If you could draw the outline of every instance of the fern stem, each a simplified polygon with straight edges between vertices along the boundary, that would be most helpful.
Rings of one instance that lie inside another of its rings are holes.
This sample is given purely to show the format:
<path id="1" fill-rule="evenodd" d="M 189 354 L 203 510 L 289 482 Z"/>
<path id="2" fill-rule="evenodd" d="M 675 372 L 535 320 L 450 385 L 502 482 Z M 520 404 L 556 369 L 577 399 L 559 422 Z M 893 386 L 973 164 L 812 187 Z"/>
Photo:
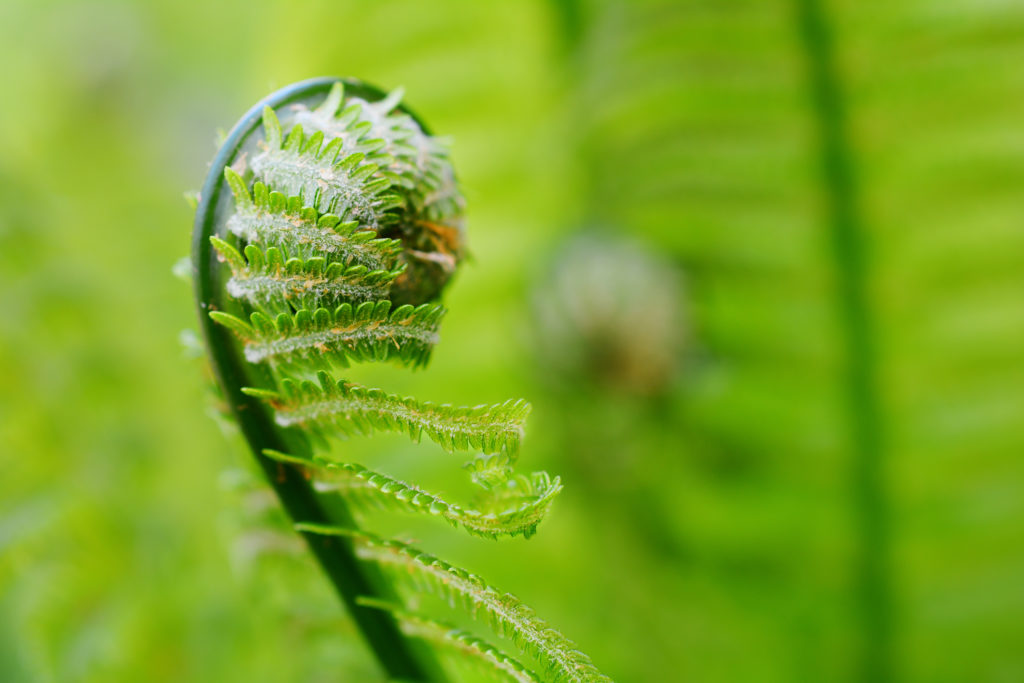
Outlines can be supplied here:
<path id="1" fill-rule="evenodd" d="M 356 528 L 351 515 L 342 504 L 332 503 L 330 517 L 320 503 L 312 487 L 298 466 L 273 461 L 262 454 L 265 449 L 288 452 L 303 452 L 306 444 L 275 425 L 274 420 L 260 401 L 241 392 L 241 387 L 271 387 L 263 371 L 247 363 L 229 331 L 209 318 L 209 311 L 230 309 L 226 291 L 226 277 L 209 237 L 224 237 L 232 203 L 223 172 L 252 133 L 260 127 L 264 106 L 275 108 L 327 93 L 338 78 L 320 78 L 297 83 L 274 93 L 253 107 L 234 127 L 213 162 L 202 190 L 193 232 L 192 257 L 195 292 L 199 321 L 214 371 L 227 404 L 250 447 L 289 516 L 294 520 Z M 356 557 L 351 539 L 303 532 L 305 540 L 388 676 L 409 681 L 441 680 L 440 668 L 425 650 L 405 637 L 391 613 L 358 604 L 359 595 L 391 600 L 394 593 L 379 571 Z M 346 81 L 347 90 L 378 100 L 384 94 L 358 81 Z"/>
<path id="2" fill-rule="evenodd" d="M 884 473 L 887 446 L 878 372 L 875 325 L 868 294 L 869 269 L 868 237 L 860 207 L 859 189 L 848 128 L 846 109 L 836 61 L 832 33 L 821 0 L 795 0 L 820 142 L 820 153 L 829 226 L 829 243 L 836 268 L 836 302 L 845 349 L 845 400 L 849 409 L 852 468 L 853 499 L 856 510 L 860 548 L 857 583 L 863 641 L 859 675 L 864 681 L 881 682 L 893 679 L 891 606 L 892 600 L 889 573 L 889 514 Z"/>

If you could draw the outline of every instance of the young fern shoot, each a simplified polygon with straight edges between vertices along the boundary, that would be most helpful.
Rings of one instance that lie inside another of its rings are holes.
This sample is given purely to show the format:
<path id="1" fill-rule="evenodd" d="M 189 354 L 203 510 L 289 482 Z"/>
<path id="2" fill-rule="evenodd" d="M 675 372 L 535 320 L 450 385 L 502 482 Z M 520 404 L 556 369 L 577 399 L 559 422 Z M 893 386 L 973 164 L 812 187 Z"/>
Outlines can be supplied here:
<path id="1" fill-rule="evenodd" d="M 212 165 L 197 209 L 193 248 L 196 300 L 211 361 L 227 403 L 269 481 L 389 676 L 406 680 L 444 680 L 427 644 L 490 670 L 499 680 L 575 682 L 608 681 L 574 645 L 515 598 L 490 587 L 482 579 L 399 542 L 385 540 L 357 528 L 352 508 L 383 508 L 438 518 L 479 537 L 532 536 L 562 487 L 559 479 L 542 472 L 514 473 L 529 405 L 522 400 L 467 408 L 426 402 L 351 383 L 336 374 L 354 363 L 387 361 L 411 368 L 427 364 L 445 309 L 435 301 L 461 260 L 463 202 L 446 147 L 400 104 L 401 90 L 388 95 L 355 80 L 316 79 L 285 88 L 260 103 L 236 125 Z M 471 502 L 460 504 L 354 462 L 335 462 L 322 453 L 335 435 L 367 435 L 380 431 L 403 432 L 416 442 L 424 435 L 449 452 L 478 453 L 464 467 L 480 490 Z M 507 639 L 524 654 L 524 664 L 474 634 L 453 629 L 400 603 L 398 587 L 435 593 L 473 616 L 484 616 L 498 636 Z"/>

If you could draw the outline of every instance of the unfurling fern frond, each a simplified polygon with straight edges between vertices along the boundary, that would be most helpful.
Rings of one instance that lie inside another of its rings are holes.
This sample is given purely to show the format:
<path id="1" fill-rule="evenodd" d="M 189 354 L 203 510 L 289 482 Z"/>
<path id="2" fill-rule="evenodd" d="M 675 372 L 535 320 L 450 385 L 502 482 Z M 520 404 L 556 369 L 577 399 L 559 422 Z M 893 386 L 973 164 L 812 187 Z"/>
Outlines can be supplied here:
<path id="1" fill-rule="evenodd" d="M 383 508 L 439 518 L 481 537 L 532 536 L 562 487 L 559 478 L 538 471 L 529 476 L 514 473 L 529 407 L 523 400 L 469 407 L 424 402 L 357 385 L 329 373 L 355 362 L 389 361 L 414 368 L 427 364 L 445 309 L 434 302 L 461 257 L 461 199 L 445 146 L 399 105 L 401 91 L 386 96 L 361 83 L 321 79 L 286 88 L 252 110 L 234 129 L 214 162 L 197 209 L 193 259 L 197 300 L 209 351 L 227 404 L 290 517 L 295 521 L 389 676 L 406 680 L 442 680 L 439 669 L 406 638 L 420 637 L 483 663 L 510 681 L 606 681 L 582 653 L 515 599 L 491 589 L 478 578 L 396 542 L 387 542 L 356 529 L 350 507 Z M 312 453 L 309 446 L 330 447 L 330 436 L 368 435 L 380 431 L 404 432 L 416 442 L 424 435 L 447 451 L 482 452 L 465 466 L 479 492 L 465 507 L 357 463 L 338 463 Z M 490 617 L 499 630 L 547 668 L 539 677 L 474 636 L 443 628 L 426 618 L 378 608 L 394 600 L 390 590 L 370 564 L 392 567 Z M 316 109 L 309 107 L 319 94 L 327 97 Z"/>

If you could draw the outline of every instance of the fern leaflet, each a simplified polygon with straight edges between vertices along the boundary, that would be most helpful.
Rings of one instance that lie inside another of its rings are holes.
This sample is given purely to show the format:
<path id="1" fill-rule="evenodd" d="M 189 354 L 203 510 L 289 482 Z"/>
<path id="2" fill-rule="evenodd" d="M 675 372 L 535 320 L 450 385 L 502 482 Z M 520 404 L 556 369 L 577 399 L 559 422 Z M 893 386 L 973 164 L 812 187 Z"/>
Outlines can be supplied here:
<path id="1" fill-rule="evenodd" d="M 486 453 L 504 453 L 513 459 L 518 453 L 523 433 L 523 423 L 530 410 L 529 404 L 521 400 L 510 400 L 500 404 L 463 407 L 423 402 L 334 379 L 324 371 L 318 372 L 319 384 L 306 380 L 282 379 L 279 391 L 249 390 L 250 394 L 266 400 L 275 410 L 277 423 L 283 426 L 298 426 L 325 436 L 335 430 L 347 436 L 355 433 L 369 434 L 375 431 L 397 431 L 406 433 L 416 442 L 424 434 L 448 451 L 480 450 Z"/>
<path id="2" fill-rule="evenodd" d="M 273 459 L 309 468 L 317 490 L 335 492 L 357 506 L 395 509 L 442 518 L 454 526 L 461 526 L 469 533 L 490 538 L 521 535 L 528 538 L 535 532 L 554 498 L 561 489 L 560 478 L 551 478 L 546 472 L 538 472 L 529 477 L 521 475 L 509 478 L 500 489 L 491 490 L 478 497 L 473 507 L 467 508 L 446 501 L 438 495 L 429 493 L 420 488 L 367 469 L 357 463 L 334 463 L 321 458 L 309 460 L 265 449 L 264 454 Z"/>
<path id="3" fill-rule="evenodd" d="M 407 583 L 413 590 L 427 590 L 444 599 L 453 607 L 460 606 L 476 618 L 485 618 L 496 635 L 507 638 L 546 668 L 545 672 L 554 683 L 591 683 L 610 680 L 599 672 L 588 657 L 573 643 L 537 616 L 532 609 L 510 594 L 501 592 L 476 575 L 447 563 L 406 543 L 395 540 L 384 540 L 371 534 L 344 528 L 314 524 L 298 523 L 296 527 L 299 531 L 352 538 L 356 544 L 359 556 L 389 569 L 396 580 Z"/>
<path id="4" fill-rule="evenodd" d="M 425 640 L 478 665 L 480 669 L 500 680 L 515 683 L 542 683 L 540 678 L 517 660 L 485 641 L 464 630 L 436 621 L 404 611 L 388 603 L 365 598 L 358 601 L 363 605 L 388 611 L 397 619 L 404 633 L 409 636 Z"/>
<path id="5" fill-rule="evenodd" d="M 244 257 L 233 246 L 215 237 L 210 237 L 214 247 L 232 270 L 232 277 L 227 284 L 227 292 L 235 298 L 247 300 L 252 306 L 277 311 L 295 311 L 324 304 L 336 306 L 344 302 L 361 303 L 385 299 L 391 284 L 405 269 L 371 271 L 364 265 L 347 266 L 339 262 L 330 262 L 322 257 L 302 258 L 290 258 L 278 247 L 269 247 L 265 251 L 252 244 L 245 247 Z"/>
<path id="6" fill-rule="evenodd" d="M 390 191 L 397 176 L 387 168 L 393 161 L 391 157 L 375 151 L 385 145 L 383 140 L 372 142 L 367 150 L 344 154 L 344 142 L 341 137 L 326 141 L 323 132 L 319 131 L 307 136 L 300 125 L 296 124 L 282 141 L 280 122 L 271 108 L 264 110 L 264 125 L 267 135 L 264 152 L 253 159 L 251 168 L 270 186 L 285 194 L 299 196 L 304 204 L 322 212 L 340 216 L 344 220 L 353 220 L 368 229 L 378 230 L 384 226 L 398 221 L 399 216 L 390 210 L 404 206 L 402 197 Z"/>
<path id="7" fill-rule="evenodd" d="M 445 310 L 439 305 L 425 304 L 418 307 L 406 305 L 390 312 L 391 302 L 365 302 L 355 307 L 346 303 L 332 310 L 325 308 L 299 310 L 293 315 L 282 313 L 274 317 L 259 311 L 252 312 L 249 323 L 229 314 L 218 311 L 211 314 L 217 322 L 229 327 L 245 343 L 245 354 L 248 362 L 287 366 L 310 365 L 317 367 L 329 367 L 334 364 L 346 367 L 350 361 L 396 361 L 402 364 L 417 367 L 427 363 L 431 349 L 438 339 L 438 327 Z"/>
<path id="8" fill-rule="evenodd" d="M 302 198 L 270 190 L 264 182 L 256 181 L 250 193 L 244 179 L 229 166 L 223 173 L 235 197 L 235 212 L 227 221 L 227 230 L 251 244 L 274 246 L 301 258 L 321 257 L 348 265 L 362 265 L 371 270 L 387 270 L 393 268 L 400 257 L 402 246 L 398 239 L 380 238 L 377 233 L 364 227 L 357 221 L 344 221 L 337 215 L 319 212 L 315 209 L 304 205 Z"/>

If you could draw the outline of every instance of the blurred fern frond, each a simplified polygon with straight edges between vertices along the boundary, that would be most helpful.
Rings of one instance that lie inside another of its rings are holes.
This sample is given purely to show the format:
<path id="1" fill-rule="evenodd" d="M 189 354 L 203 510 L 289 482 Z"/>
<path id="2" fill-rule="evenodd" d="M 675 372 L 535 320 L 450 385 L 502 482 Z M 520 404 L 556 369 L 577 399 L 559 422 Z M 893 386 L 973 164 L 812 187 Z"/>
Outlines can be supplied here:
<path id="1" fill-rule="evenodd" d="M 697 668 L 728 680 L 801 677 L 863 680 L 998 677 L 1024 669 L 1012 635 L 1020 600 L 1006 601 L 1006 578 L 1020 566 L 1021 507 L 996 504 L 1011 493 L 996 481 L 1020 480 L 1024 307 L 1019 306 L 1024 238 L 1017 197 L 1024 173 L 1012 63 L 1021 60 L 1022 14 L 1012 3 L 892 3 L 882 6 L 810 1 L 718 3 L 646 1 L 627 3 L 580 2 L 568 16 L 584 17 L 569 65 L 575 121 L 585 112 L 591 125 L 576 128 L 586 183 L 585 214 L 644 238 L 688 268 L 695 337 L 709 357 L 691 376 L 675 416 L 690 457 L 678 466 L 692 493 L 663 531 L 701 591 L 680 591 L 701 634 L 678 659 L 667 655 L 660 666 L 691 660 L 734 631 L 749 629 L 749 642 L 766 653 L 754 667 L 723 653 Z M 751 600 L 729 615 L 714 616 L 733 595 L 786 595 L 780 602 Z"/>

